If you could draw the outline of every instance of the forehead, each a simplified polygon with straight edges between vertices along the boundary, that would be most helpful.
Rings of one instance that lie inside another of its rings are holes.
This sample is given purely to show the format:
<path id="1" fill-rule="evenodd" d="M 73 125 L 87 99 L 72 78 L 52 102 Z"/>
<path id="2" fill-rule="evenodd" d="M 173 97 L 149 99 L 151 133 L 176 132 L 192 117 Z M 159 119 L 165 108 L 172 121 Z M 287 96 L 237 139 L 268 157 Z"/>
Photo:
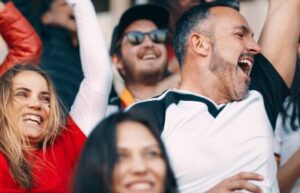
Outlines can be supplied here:
<path id="1" fill-rule="evenodd" d="M 128 121 L 120 123 L 117 127 L 117 147 L 132 148 L 138 149 L 143 148 L 149 146 L 156 145 L 158 144 L 156 140 L 152 134 L 147 127 L 146 127 L 140 123 L 129 121 Z"/>
<path id="2" fill-rule="evenodd" d="M 185 10 L 186 10 L 192 7 L 193 6 L 194 6 L 199 4 L 199 0 L 179 0 L 179 3 L 182 9 L 183 8 Z"/>
<path id="3" fill-rule="evenodd" d="M 126 28 L 124 32 L 133 31 L 135 31 L 148 32 L 153 30 L 158 28 L 157 27 L 154 22 L 153 22 L 149 20 L 143 19 L 141 20 L 137 20 L 133 22 Z"/>
<path id="4" fill-rule="evenodd" d="M 214 28 L 215 32 L 222 32 L 231 31 L 235 29 L 242 28 L 252 33 L 252 31 L 248 23 L 244 17 L 237 11 L 232 8 L 226 7 L 215 7 L 211 9 L 212 19 L 212 20 L 214 23 Z"/>
<path id="5" fill-rule="evenodd" d="M 48 85 L 46 79 L 38 73 L 37 72 L 29 71 L 25 71 L 19 73 L 14 77 L 12 81 L 12 85 L 14 89 L 21 88 L 27 88 L 31 90 L 48 91 L 49 91 Z"/>

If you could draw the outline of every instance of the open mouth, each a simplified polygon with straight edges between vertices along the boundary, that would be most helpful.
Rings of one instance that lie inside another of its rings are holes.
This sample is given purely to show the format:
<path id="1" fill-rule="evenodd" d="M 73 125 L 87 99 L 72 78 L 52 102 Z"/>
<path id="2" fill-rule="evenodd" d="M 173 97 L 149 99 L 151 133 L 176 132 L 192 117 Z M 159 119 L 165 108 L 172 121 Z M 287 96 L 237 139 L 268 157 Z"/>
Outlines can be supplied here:
<path id="1" fill-rule="evenodd" d="M 155 54 L 145 54 L 142 59 L 145 60 L 155 60 L 157 58 Z"/>
<path id="2" fill-rule="evenodd" d="M 251 54 L 251 56 L 248 54 L 244 54 L 242 55 L 241 55 L 238 61 L 238 67 L 248 76 L 249 76 L 254 62 L 253 56 Z"/>
<path id="3" fill-rule="evenodd" d="M 142 181 L 138 182 L 134 182 L 127 184 L 127 188 L 132 189 L 130 190 L 141 191 L 151 190 L 154 186 L 153 182 L 147 181 Z"/>
<path id="4" fill-rule="evenodd" d="M 24 122 L 33 124 L 37 125 L 41 125 L 43 120 L 42 121 L 42 117 L 38 115 L 32 114 L 24 114 L 23 116 L 23 120 Z"/>
<path id="5" fill-rule="evenodd" d="M 150 48 L 148 49 L 141 49 L 141 50 L 138 54 L 138 58 L 142 60 L 154 60 L 158 59 L 159 55 L 154 49 L 150 49 Z"/>

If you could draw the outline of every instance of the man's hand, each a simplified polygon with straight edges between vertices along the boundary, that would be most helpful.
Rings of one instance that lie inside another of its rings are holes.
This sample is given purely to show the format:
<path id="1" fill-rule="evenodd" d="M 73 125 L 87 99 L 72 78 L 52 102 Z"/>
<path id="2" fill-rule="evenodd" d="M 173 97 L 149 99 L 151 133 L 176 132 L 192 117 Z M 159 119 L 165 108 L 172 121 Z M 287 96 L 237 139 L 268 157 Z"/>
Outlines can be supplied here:
<path id="1" fill-rule="evenodd" d="M 263 179 L 263 177 L 262 176 L 255 173 L 247 172 L 242 172 L 238 174 L 231 177 L 227 178 L 223 180 L 215 186 L 206 192 L 207 193 L 232 193 L 241 190 L 245 190 L 254 193 L 262 193 L 262 191 L 259 186 L 256 185 L 248 181 L 251 180 L 258 181 L 262 181 Z"/>

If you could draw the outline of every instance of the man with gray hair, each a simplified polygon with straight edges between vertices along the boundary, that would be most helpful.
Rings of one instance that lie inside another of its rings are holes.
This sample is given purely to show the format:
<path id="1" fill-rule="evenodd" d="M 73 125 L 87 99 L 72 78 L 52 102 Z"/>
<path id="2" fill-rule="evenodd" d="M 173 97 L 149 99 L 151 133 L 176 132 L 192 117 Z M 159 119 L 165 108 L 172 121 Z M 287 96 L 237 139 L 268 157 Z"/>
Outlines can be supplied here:
<path id="1" fill-rule="evenodd" d="M 293 79 L 296 61 L 297 46 L 300 30 L 300 0 L 270 0 L 268 14 L 258 43 L 254 40 L 252 31 L 244 17 L 238 12 L 235 6 L 227 1 L 219 1 L 201 4 L 188 10 L 177 23 L 174 41 L 175 53 L 181 67 L 181 75 L 182 81 L 179 89 L 168 90 L 156 98 L 135 104 L 127 110 L 137 114 L 141 109 L 148 112 L 147 116 L 160 128 L 162 137 L 166 145 L 173 164 L 181 192 L 188 193 L 205 192 L 227 177 L 243 171 L 260 173 L 264 178 L 262 182 L 253 182 L 265 192 L 278 193 L 277 168 L 273 153 L 273 130 L 279 109 L 285 98 L 289 93 L 289 88 Z M 241 190 L 234 187 L 226 187 L 231 191 Z"/>

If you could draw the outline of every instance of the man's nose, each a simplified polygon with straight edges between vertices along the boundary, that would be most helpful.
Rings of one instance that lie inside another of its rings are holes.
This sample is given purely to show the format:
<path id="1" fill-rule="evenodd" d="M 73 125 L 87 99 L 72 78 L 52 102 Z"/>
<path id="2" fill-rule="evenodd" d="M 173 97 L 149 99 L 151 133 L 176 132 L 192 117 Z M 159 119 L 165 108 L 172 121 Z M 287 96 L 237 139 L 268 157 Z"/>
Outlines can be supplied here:
<path id="1" fill-rule="evenodd" d="M 260 53 L 261 51 L 261 49 L 258 43 L 252 38 L 249 42 L 247 46 L 247 48 L 248 52 L 249 52 L 255 55 L 256 54 Z"/>
<path id="2" fill-rule="evenodd" d="M 151 39 L 149 35 L 147 35 L 149 34 L 145 35 L 144 39 L 145 38 L 142 44 L 143 46 L 147 47 L 151 47 L 155 44 L 154 43 Z"/>

